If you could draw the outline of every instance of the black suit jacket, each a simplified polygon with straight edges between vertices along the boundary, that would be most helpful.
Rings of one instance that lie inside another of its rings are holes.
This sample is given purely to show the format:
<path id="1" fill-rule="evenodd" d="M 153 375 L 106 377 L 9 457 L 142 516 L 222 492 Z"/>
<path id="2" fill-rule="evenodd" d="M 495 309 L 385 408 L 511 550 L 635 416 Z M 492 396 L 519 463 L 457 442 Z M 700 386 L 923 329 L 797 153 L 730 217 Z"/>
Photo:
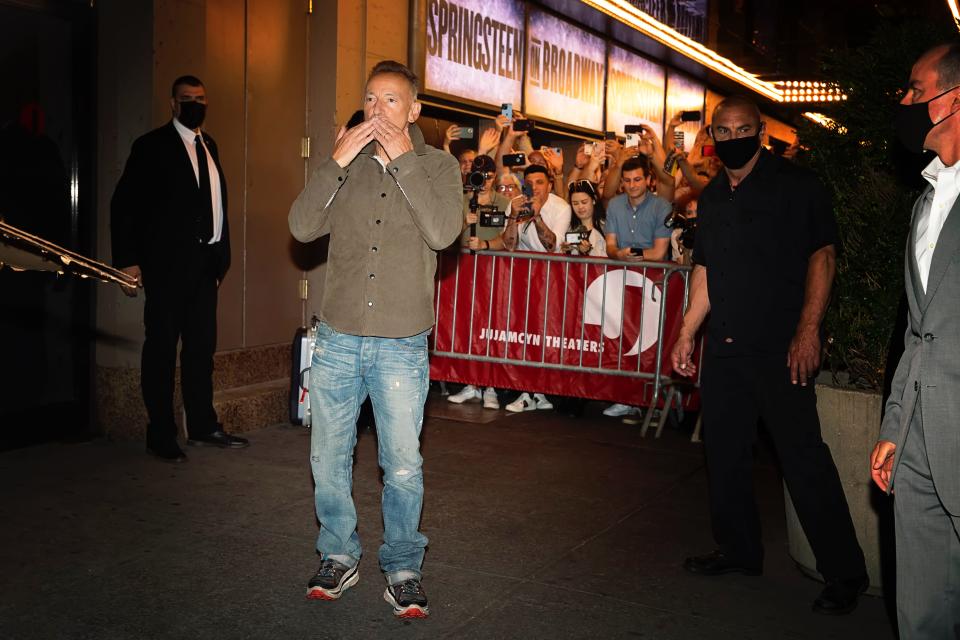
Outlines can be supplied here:
<path id="1" fill-rule="evenodd" d="M 206 262 L 209 249 L 214 252 L 218 280 L 222 280 L 230 264 L 230 248 L 227 209 L 227 187 L 215 142 L 207 133 L 201 133 L 218 169 L 223 209 L 223 222 L 220 242 L 208 246 L 198 241 L 203 198 L 211 195 L 200 193 L 191 161 L 182 139 L 172 121 L 140 137 L 134 143 L 123 173 L 111 199 L 111 226 L 113 262 L 117 268 L 140 265 L 145 285 L 166 282 L 176 282 L 189 277 Z"/>

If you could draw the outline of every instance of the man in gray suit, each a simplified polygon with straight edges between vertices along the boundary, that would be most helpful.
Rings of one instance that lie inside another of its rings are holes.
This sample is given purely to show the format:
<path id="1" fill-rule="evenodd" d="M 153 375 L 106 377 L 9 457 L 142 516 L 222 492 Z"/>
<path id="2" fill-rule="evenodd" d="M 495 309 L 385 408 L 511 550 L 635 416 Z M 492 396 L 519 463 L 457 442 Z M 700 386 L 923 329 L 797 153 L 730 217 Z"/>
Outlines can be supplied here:
<path id="1" fill-rule="evenodd" d="M 906 147 L 912 151 L 931 150 L 937 155 L 922 173 L 930 185 L 915 203 L 905 258 L 906 288 L 909 310 L 904 353 L 895 372 L 879 438 L 870 458 L 872 478 L 881 489 L 895 494 L 894 504 L 897 558 L 897 606 L 901 638 L 960 638 L 960 209 L 960 117 L 953 117 L 960 109 L 960 42 L 929 49 L 913 66 L 909 84 L 897 115 L 897 130 Z"/>

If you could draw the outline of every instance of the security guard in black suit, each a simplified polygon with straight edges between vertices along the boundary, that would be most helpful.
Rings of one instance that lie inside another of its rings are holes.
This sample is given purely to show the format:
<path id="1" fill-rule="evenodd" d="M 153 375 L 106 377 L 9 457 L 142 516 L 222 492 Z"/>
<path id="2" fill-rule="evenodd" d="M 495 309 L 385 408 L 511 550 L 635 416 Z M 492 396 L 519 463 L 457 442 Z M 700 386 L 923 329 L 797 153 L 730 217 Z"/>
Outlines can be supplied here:
<path id="1" fill-rule="evenodd" d="M 187 458 L 176 442 L 173 400 L 177 347 L 181 343 L 181 379 L 189 445 L 235 448 L 249 446 L 247 440 L 224 433 L 213 408 L 213 355 L 215 350 L 217 290 L 230 265 L 230 252 L 226 185 L 214 140 L 200 129 L 208 104 L 204 84 L 194 76 L 182 76 L 173 83 L 171 101 L 172 121 L 136 140 L 111 202 L 112 259 L 117 267 L 142 281 L 146 297 L 144 314 L 145 334 L 141 367 L 141 383 L 148 416 L 147 451 L 166 461 L 183 462 Z"/>

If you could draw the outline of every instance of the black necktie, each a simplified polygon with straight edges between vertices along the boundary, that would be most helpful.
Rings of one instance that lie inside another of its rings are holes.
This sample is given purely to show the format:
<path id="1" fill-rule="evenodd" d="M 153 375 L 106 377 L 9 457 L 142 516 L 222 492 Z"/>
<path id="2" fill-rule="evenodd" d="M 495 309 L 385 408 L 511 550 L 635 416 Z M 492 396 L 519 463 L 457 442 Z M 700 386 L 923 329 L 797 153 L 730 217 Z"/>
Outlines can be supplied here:
<path id="1" fill-rule="evenodd" d="M 200 200 L 200 215 L 198 221 L 198 231 L 200 240 L 207 244 L 213 236 L 213 215 L 210 176 L 206 152 L 200 135 L 196 135 L 195 140 L 198 168 L 198 188 Z"/>

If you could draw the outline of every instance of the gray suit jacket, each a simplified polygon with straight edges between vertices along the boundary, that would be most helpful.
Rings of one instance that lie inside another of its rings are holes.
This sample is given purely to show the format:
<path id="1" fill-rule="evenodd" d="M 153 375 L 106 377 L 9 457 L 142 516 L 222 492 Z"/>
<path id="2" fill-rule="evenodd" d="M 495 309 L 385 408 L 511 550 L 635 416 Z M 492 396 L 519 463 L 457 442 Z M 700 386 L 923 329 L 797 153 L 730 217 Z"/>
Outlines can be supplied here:
<path id="1" fill-rule="evenodd" d="M 916 223 L 925 201 L 933 198 L 933 188 L 929 186 L 914 205 L 905 258 L 906 293 L 909 307 L 904 353 L 896 369 L 880 432 L 880 439 L 896 442 L 898 454 L 902 451 L 915 411 L 920 411 L 931 472 L 937 492 L 947 511 L 954 516 L 960 515 L 960 198 L 955 202 L 939 236 L 933 256 L 925 293 L 915 259 Z M 892 487 L 901 455 L 895 456 Z"/>

